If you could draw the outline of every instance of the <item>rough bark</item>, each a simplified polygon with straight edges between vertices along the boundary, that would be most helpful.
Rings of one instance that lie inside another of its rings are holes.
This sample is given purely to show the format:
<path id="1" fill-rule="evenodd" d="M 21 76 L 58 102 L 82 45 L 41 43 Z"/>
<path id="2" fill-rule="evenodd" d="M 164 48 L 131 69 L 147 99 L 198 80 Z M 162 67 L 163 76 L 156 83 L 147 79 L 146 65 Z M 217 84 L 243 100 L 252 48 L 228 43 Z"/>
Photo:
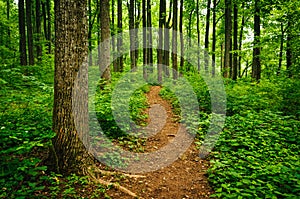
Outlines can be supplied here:
<path id="1" fill-rule="evenodd" d="M 87 78 L 88 66 L 87 62 L 88 50 L 87 30 L 86 1 L 65 0 L 55 1 L 55 68 L 53 123 L 53 129 L 56 134 L 53 140 L 53 148 L 51 156 L 58 172 L 66 174 L 73 172 L 79 174 L 87 174 L 88 167 L 93 163 L 93 159 L 84 146 L 83 141 L 87 144 L 88 122 L 88 82 Z"/>

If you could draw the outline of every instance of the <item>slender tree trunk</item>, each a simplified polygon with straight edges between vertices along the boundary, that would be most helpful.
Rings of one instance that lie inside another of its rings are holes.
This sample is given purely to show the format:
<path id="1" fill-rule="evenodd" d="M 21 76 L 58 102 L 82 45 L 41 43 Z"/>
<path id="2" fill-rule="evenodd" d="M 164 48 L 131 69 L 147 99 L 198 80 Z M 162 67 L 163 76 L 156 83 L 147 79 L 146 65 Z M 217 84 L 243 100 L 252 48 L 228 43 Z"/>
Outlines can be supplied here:
<path id="1" fill-rule="evenodd" d="M 205 67 L 205 71 L 208 71 L 209 57 L 208 59 L 209 45 L 209 36 L 210 20 L 210 10 L 211 0 L 207 0 L 207 9 L 206 20 L 206 24 L 205 41 L 205 49 L 204 53 Z"/>
<path id="2" fill-rule="evenodd" d="M 196 19 L 197 17 L 196 21 L 197 20 L 196 24 L 197 28 L 197 68 L 199 72 L 201 68 L 200 65 L 200 27 L 199 12 L 199 0 L 197 0 L 196 5 Z"/>
<path id="3" fill-rule="evenodd" d="M 240 79 L 241 77 L 241 62 L 242 58 L 241 53 L 242 48 L 243 34 L 243 30 L 245 23 L 245 16 L 244 11 L 243 13 L 241 25 L 239 39 L 239 49 L 238 64 L 238 72 Z M 245 4 L 243 1 L 242 5 L 242 9 L 244 10 L 244 4 Z"/>
<path id="4" fill-rule="evenodd" d="M 259 81 L 261 77 L 261 73 L 260 56 L 260 47 L 258 46 L 260 42 L 260 5 L 260 0 L 255 0 L 255 4 L 254 21 L 254 44 L 253 51 L 252 76 L 253 79 L 256 79 L 256 81 Z"/>
<path id="5" fill-rule="evenodd" d="M 123 38 L 122 31 L 123 33 L 122 20 L 123 20 L 122 17 L 123 13 L 122 8 L 122 0 L 117 0 L 118 14 L 118 31 L 117 46 L 117 50 L 119 55 L 118 60 L 118 72 L 123 72 L 123 57 L 122 53 L 123 49 Z"/>
<path id="6" fill-rule="evenodd" d="M 224 61 L 223 76 L 228 79 L 231 66 L 230 61 L 231 42 L 232 20 L 232 7 L 231 0 L 225 0 L 225 38 L 225 50 Z"/>
<path id="7" fill-rule="evenodd" d="M 143 34 L 143 76 L 146 80 L 148 75 L 147 73 L 148 57 L 147 59 L 148 54 L 147 43 L 147 30 L 146 28 L 147 24 L 146 7 L 146 0 L 142 0 L 142 18 Z"/>
<path id="8" fill-rule="evenodd" d="M 135 1 L 135 5 L 137 12 L 137 16 L 135 16 L 135 52 L 136 64 L 139 58 L 139 35 L 138 37 L 139 30 L 139 26 L 141 17 L 140 10 L 140 2 L 137 0 Z"/>
<path id="9" fill-rule="evenodd" d="M 292 40 L 291 29 L 290 31 L 291 27 L 291 23 L 289 19 L 288 24 L 287 32 L 286 47 L 286 69 L 289 77 L 293 76 L 292 75 L 291 68 L 293 63 L 292 60 L 293 55 L 292 50 L 292 43 L 291 45 Z"/>
<path id="10" fill-rule="evenodd" d="M 40 43 L 41 33 L 41 16 L 40 7 L 41 3 L 40 0 L 36 0 L 36 34 L 37 32 L 36 41 L 36 51 L 38 60 L 40 60 L 42 55 L 42 47 Z"/>
<path id="11" fill-rule="evenodd" d="M 42 8 L 43 24 L 43 31 L 45 40 L 49 39 L 48 38 L 48 36 L 47 33 L 48 35 L 47 28 L 47 18 L 46 7 L 46 3 L 42 1 L 41 2 Z"/>
<path id="12" fill-rule="evenodd" d="M 100 0 L 100 18 L 101 38 L 101 43 L 100 48 L 101 46 L 100 63 L 100 71 L 102 75 L 101 77 L 107 81 L 110 81 L 111 77 L 110 68 L 110 23 L 109 18 L 110 20 L 110 12 L 109 0 Z"/>
<path id="13" fill-rule="evenodd" d="M 131 69 L 134 69 L 136 66 L 136 61 L 135 54 L 136 56 L 135 48 L 134 50 L 136 44 L 135 39 L 135 21 L 134 23 L 135 2 L 134 0 L 130 0 L 129 7 L 129 23 L 130 45 L 130 55 L 131 65 Z"/>
<path id="14" fill-rule="evenodd" d="M 281 28 L 281 32 L 280 45 L 279 61 L 278 69 L 277 71 L 277 75 L 279 75 L 281 71 L 282 66 L 283 54 L 284 37 L 285 32 L 284 31 L 283 24 L 282 21 L 280 25 Z"/>
<path id="15" fill-rule="evenodd" d="M 90 66 L 93 65 L 92 52 L 92 27 L 93 29 L 92 20 L 92 9 L 91 0 L 88 0 L 88 41 L 89 57 L 89 64 Z"/>
<path id="16" fill-rule="evenodd" d="M 173 20 L 172 42 L 172 63 L 173 75 L 173 79 L 175 79 L 175 81 L 178 77 L 178 71 L 177 54 L 177 26 L 178 26 L 177 22 L 178 14 L 178 0 L 173 0 Z"/>
<path id="17" fill-rule="evenodd" d="M 111 22 L 112 32 L 112 49 L 113 61 L 114 59 L 113 64 L 113 70 L 114 72 L 118 72 L 118 59 L 115 58 L 116 50 L 116 39 L 115 34 L 116 36 L 115 23 L 115 0 L 112 0 L 112 18 Z M 99 15 L 99 22 L 100 20 L 100 13 Z"/>
<path id="18" fill-rule="evenodd" d="M 180 66 L 181 70 L 183 70 L 184 64 L 184 45 L 183 30 L 183 13 L 184 1 L 182 0 L 180 0 L 180 17 L 179 24 L 180 40 L 180 49 L 181 53 L 180 62 Z"/>
<path id="19" fill-rule="evenodd" d="M 158 43 L 157 57 L 158 61 L 158 82 L 161 83 L 162 83 L 162 77 L 163 59 L 163 30 L 162 28 L 164 27 L 165 23 L 166 16 L 164 15 L 166 14 L 165 7 L 166 1 L 164 0 L 160 0 L 160 4 L 159 19 L 159 25 L 158 36 L 159 34 Z"/>
<path id="20" fill-rule="evenodd" d="M 169 8 L 170 8 L 169 12 L 169 16 L 168 19 L 165 24 L 164 33 L 164 60 L 163 58 L 164 72 L 167 77 L 171 76 L 170 75 L 169 69 L 170 61 L 170 25 L 172 14 L 172 10 L 173 0 L 170 0 Z M 167 9 L 165 8 L 164 8 L 165 10 Z"/>
<path id="21" fill-rule="evenodd" d="M 32 8 L 31 0 L 26 0 L 26 15 L 27 33 L 27 37 L 28 49 L 29 61 L 29 65 L 34 65 L 34 58 L 33 35 L 33 31 L 31 17 L 31 6 Z"/>
<path id="22" fill-rule="evenodd" d="M 7 21 L 10 22 L 10 0 L 6 0 L 6 5 L 7 3 L 6 9 Z M 10 39 L 11 35 L 10 27 L 8 25 L 7 30 L 7 32 L 8 38 L 6 46 L 8 47 L 10 43 Z"/>
<path id="23" fill-rule="evenodd" d="M 192 35 L 192 27 L 191 29 L 192 23 L 192 17 L 194 12 L 194 8 L 192 8 L 189 14 L 189 18 L 188 22 L 187 33 L 188 37 L 187 38 L 187 45 L 188 49 L 186 50 L 187 54 L 186 56 L 188 60 L 190 55 L 189 53 L 189 49 L 190 49 L 192 45 L 191 43 L 192 39 L 191 41 Z M 190 71 L 190 63 L 187 63 L 187 69 L 185 70 Z"/>
<path id="24" fill-rule="evenodd" d="M 235 1 L 234 8 L 234 22 L 233 45 L 234 54 L 233 55 L 233 66 L 232 75 L 232 79 L 235 80 L 237 79 L 238 63 L 238 52 L 237 54 L 238 48 L 238 9 L 237 4 Z"/>
<path id="25" fill-rule="evenodd" d="M 27 59 L 26 42 L 26 38 L 25 21 L 25 15 L 24 4 L 24 0 L 19 0 L 18 2 L 19 20 L 19 28 L 20 40 L 19 45 L 20 57 L 20 64 L 24 66 L 27 65 Z"/>
<path id="26" fill-rule="evenodd" d="M 216 14 L 217 0 L 213 0 L 213 20 L 212 25 L 213 23 L 212 30 L 213 33 L 212 38 L 212 76 L 215 76 L 215 70 L 216 54 L 216 24 L 217 26 L 216 21 Z"/>
<path id="27" fill-rule="evenodd" d="M 52 39 L 51 34 L 52 34 L 51 31 L 51 0 L 46 0 L 47 8 L 47 33 L 48 39 L 47 37 L 48 43 L 48 54 L 51 54 L 51 42 L 52 44 L 51 39 Z"/>
<path id="28" fill-rule="evenodd" d="M 153 70 L 152 66 L 153 64 L 153 51 L 152 47 L 153 43 L 152 38 L 152 28 L 151 30 L 152 24 L 152 20 L 151 11 L 152 13 L 151 6 L 151 0 L 147 0 L 147 26 L 148 42 L 148 57 L 147 55 L 149 65 L 151 66 L 150 69 L 151 73 Z"/>
<path id="29" fill-rule="evenodd" d="M 83 143 L 88 144 L 87 140 L 88 130 L 88 68 L 87 59 L 88 49 L 87 30 L 86 1 L 65 0 L 55 1 L 55 33 L 56 37 L 55 46 L 55 61 L 54 94 L 53 125 L 53 130 L 57 134 L 52 141 L 53 145 L 53 149 L 50 154 L 57 171 L 65 174 L 74 173 L 86 175 L 88 167 L 93 163 L 93 159 L 86 149 Z M 77 81 L 74 80 L 78 77 Z"/>

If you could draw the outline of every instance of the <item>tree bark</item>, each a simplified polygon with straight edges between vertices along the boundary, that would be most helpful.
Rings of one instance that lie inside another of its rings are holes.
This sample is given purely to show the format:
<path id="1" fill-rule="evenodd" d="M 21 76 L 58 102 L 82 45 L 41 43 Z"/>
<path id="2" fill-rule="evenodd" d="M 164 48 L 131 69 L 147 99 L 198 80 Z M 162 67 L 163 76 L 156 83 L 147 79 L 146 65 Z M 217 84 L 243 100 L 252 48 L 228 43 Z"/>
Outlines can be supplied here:
<path id="1" fill-rule="evenodd" d="M 260 0 L 255 0 L 255 4 L 254 21 L 254 42 L 253 53 L 252 74 L 252 78 L 256 80 L 257 81 L 259 81 L 261 77 L 261 73 L 260 54 L 260 47 L 258 46 L 260 43 L 260 5 Z"/>
<path id="2" fill-rule="evenodd" d="M 235 80 L 237 79 L 238 63 L 238 52 L 237 54 L 238 48 L 238 9 L 237 4 L 235 1 L 234 8 L 234 19 L 233 42 L 233 48 L 234 52 L 233 57 L 233 66 L 232 75 L 232 79 Z"/>
<path id="3" fill-rule="evenodd" d="M 207 9 L 206 20 L 206 24 L 205 41 L 205 49 L 204 53 L 205 67 L 205 71 L 208 71 L 208 67 L 209 61 L 208 57 L 209 47 L 209 36 L 210 20 L 210 10 L 211 0 L 207 0 Z"/>
<path id="4" fill-rule="evenodd" d="M 172 15 L 172 10 L 173 0 L 170 0 L 169 9 L 170 7 L 168 19 L 165 24 L 164 33 L 164 60 L 163 58 L 164 72 L 167 77 L 171 76 L 170 75 L 169 69 L 170 61 L 170 23 Z M 165 8 L 164 8 L 165 10 L 167 9 Z"/>
<path id="5" fill-rule="evenodd" d="M 142 0 L 142 18 L 143 34 L 143 76 L 146 80 L 148 76 L 147 72 L 148 58 L 147 40 L 147 30 L 146 28 L 147 24 L 146 7 L 146 0 Z"/>
<path id="6" fill-rule="evenodd" d="M 118 72 L 123 72 L 123 57 L 122 53 L 123 49 L 123 38 L 122 31 L 123 33 L 122 20 L 123 20 L 122 17 L 123 13 L 122 8 L 122 0 L 117 0 L 118 19 L 118 31 L 117 46 L 117 50 L 119 55 L 118 60 Z"/>
<path id="7" fill-rule="evenodd" d="M 27 59 L 26 42 L 26 38 L 25 21 L 25 15 L 24 4 L 24 0 L 20 0 L 18 1 L 19 21 L 19 28 L 20 40 L 19 44 L 20 60 L 20 64 L 23 66 L 27 65 Z"/>
<path id="8" fill-rule="evenodd" d="M 212 35 L 213 33 L 212 38 L 212 76 L 215 76 L 215 70 L 216 54 L 216 24 L 217 26 L 216 21 L 216 14 L 217 0 L 213 0 L 213 20 L 212 25 L 213 23 L 212 30 Z"/>
<path id="9" fill-rule="evenodd" d="M 280 28 L 281 26 L 281 30 L 280 45 L 280 49 L 279 58 L 279 62 L 278 66 L 277 75 L 279 75 L 281 71 L 282 66 L 283 54 L 284 37 L 285 32 L 284 31 L 283 24 L 281 21 Z"/>
<path id="10" fill-rule="evenodd" d="M 134 0 L 130 0 L 129 9 L 129 23 L 130 45 L 130 51 L 131 69 L 137 68 L 136 67 L 136 61 L 135 54 L 136 56 L 135 47 L 136 43 L 135 38 L 135 23 L 134 18 L 135 14 L 135 2 Z"/>
<path id="11" fill-rule="evenodd" d="M 180 50 L 181 54 L 180 61 L 180 66 L 181 70 L 183 70 L 184 64 L 184 45 L 183 30 L 183 13 L 184 1 L 182 0 L 180 0 L 180 17 L 179 24 L 180 40 Z"/>
<path id="12" fill-rule="evenodd" d="M 88 134 L 88 82 L 87 78 L 88 70 L 87 58 L 88 54 L 87 25 L 86 7 L 87 5 L 86 1 L 65 0 L 55 1 L 55 69 L 53 123 L 53 131 L 57 133 L 52 141 L 53 145 L 51 156 L 58 172 L 66 174 L 73 173 L 86 175 L 88 167 L 93 163 L 93 159 L 86 149 L 83 143 L 88 144 L 87 140 Z"/>
<path id="13" fill-rule="evenodd" d="M 243 13 L 241 25 L 239 39 L 239 49 L 238 64 L 238 75 L 241 79 L 242 76 L 241 75 L 241 62 L 242 58 L 241 53 L 242 48 L 243 34 L 243 30 L 245 23 L 245 15 L 243 11 Z M 245 4 L 243 1 L 242 5 L 242 9 L 244 10 L 244 6 Z"/>
<path id="14" fill-rule="evenodd" d="M 177 25 L 178 11 L 178 0 L 173 0 L 173 17 L 172 34 L 172 64 L 173 74 L 173 78 L 175 81 L 178 77 L 178 71 L 177 54 L 177 29 L 178 23 Z"/>
<path id="15" fill-rule="evenodd" d="M 162 79 L 163 63 L 163 27 L 165 26 L 166 14 L 165 6 L 166 2 L 165 0 L 160 0 L 160 4 L 159 19 L 159 24 L 158 37 L 159 35 L 158 42 L 157 58 L 158 64 L 158 82 L 161 83 L 162 83 Z"/>
<path id="16" fill-rule="evenodd" d="M 40 60 L 42 55 L 42 47 L 40 43 L 41 33 L 41 16 L 40 7 L 41 3 L 40 0 L 36 0 L 36 34 L 37 32 L 36 41 L 36 49 L 37 59 Z"/>
<path id="17" fill-rule="evenodd" d="M 231 0 L 226 0 L 225 3 L 226 4 L 225 7 L 225 50 L 224 61 L 223 76 L 228 79 L 231 66 L 230 61 L 231 42 L 232 20 L 232 7 Z"/>
<path id="18" fill-rule="evenodd" d="M 33 35 L 33 31 L 31 17 L 31 6 L 32 8 L 31 0 L 26 0 L 26 17 L 27 31 L 27 35 L 28 51 L 29 61 L 29 65 L 34 65 L 34 56 Z"/>
<path id="19" fill-rule="evenodd" d="M 100 15 L 101 41 L 101 45 L 100 64 L 100 71 L 102 75 L 101 77 L 107 81 L 110 81 L 111 77 L 110 68 L 110 19 L 110 14 L 109 10 L 110 10 L 109 0 L 101 0 L 100 3 Z"/>
<path id="20" fill-rule="evenodd" d="M 196 16 L 197 20 L 196 18 L 197 23 L 196 21 L 197 31 L 197 68 L 199 72 L 201 68 L 200 65 L 200 29 L 199 24 L 200 26 L 199 13 L 199 0 L 197 0 L 196 5 Z"/>
<path id="21" fill-rule="evenodd" d="M 51 54 L 51 43 L 52 45 L 51 38 L 52 40 L 51 33 L 52 35 L 51 30 L 51 0 L 46 0 L 47 8 L 47 33 L 48 39 L 47 37 L 48 43 L 48 54 Z"/>
<path id="22" fill-rule="evenodd" d="M 151 6 L 151 0 L 147 0 L 147 26 L 148 42 L 148 56 L 147 56 L 150 69 L 150 72 L 154 71 L 153 70 L 152 65 L 153 67 L 153 51 L 152 47 L 153 43 L 152 36 L 152 20 L 151 11 L 152 13 Z"/>
<path id="23" fill-rule="evenodd" d="M 91 0 L 88 0 L 88 41 L 89 57 L 89 63 L 88 63 L 90 66 L 93 65 L 92 52 L 92 30 L 93 26 L 92 21 L 92 9 Z"/>

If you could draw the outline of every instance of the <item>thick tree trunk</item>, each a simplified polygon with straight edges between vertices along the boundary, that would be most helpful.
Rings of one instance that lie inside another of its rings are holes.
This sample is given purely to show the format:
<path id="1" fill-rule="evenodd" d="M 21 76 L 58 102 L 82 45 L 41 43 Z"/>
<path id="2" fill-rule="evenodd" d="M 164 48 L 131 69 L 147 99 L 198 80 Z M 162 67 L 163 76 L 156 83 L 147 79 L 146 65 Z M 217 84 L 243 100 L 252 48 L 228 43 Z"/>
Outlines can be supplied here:
<path id="1" fill-rule="evenodd" d="M 173 75 L 173 79 L 175 79 L 175 81 L 178 77 L 178 71 L 177 54 L 177 29 L 178 23 L 177 25 L 178 11 L 178 0 L 173 0 L 173 18 L 172 41 L 172 63 Z"/>
<path id="2" fill-rule="evenodd" d="M 205 41 L 205 49 L 204 53 L 205 67 L 205 71 L 208 71 L 208 67 L 209 61 L 208 57 L 209 47 L 209 36 L 210 20 L 210 10 L 211 0 L 207 0 L 207 9 L 206 20 L 206 24 Z"/>
<path id="3" fill-rule="evenodd" d="M 88 122 L 88 82 L 87 78 L 88 70 L 87 58 L 88 54 L 87 25 L 86 7 L 87 5 L 86 1 L 65 0 L 55 1 L 55 33 L 56 37 L 55 48 L 55 71 L 54 94 L 53 125 L 53 129 L 56 135 L 53 141 L 53 148 L 51 156 L 58 172 L 67 174 L 73 172 L 79 174 L 87 174 L 88 166 L 93 163 L 93 159 L 86 149 L 83 143 L 87 144 Z"/>
<path id="4" fill-rule="evenodd" d="M 223 76 L 228 79 L 231 66 L 230 60 L 231 42 L 232 21 L 232 7 L 231 0 L 225 0 L 225 38 L 225 50 L 224 59 Z"/>
<path id="5" fill-rule="evenodd" d="M 232 75 L 232 79 L 235 80 L 237 79 L 238 63 L 238 52 L 237 54 L 238 46 L 238 10 L 237 3 L 235 3 L 234 6 L 234 25 L 233 42 L 233 48 L 234 52 L 233 57 L 233 63 L 232 68 L 233 66 Z"/>
<path id="6" fill-rule="evenodd" d="M 19 28 L 20 40 L 19 44 L 20 60 L 20 64 L 24 66 L 27 65 L 27 59 L 26 42 L 26 38 L 25 21 L 25 15 L 24 4 L 24 0 L 19 0 L 18 2 L 19 20 Z"/>
<path id="7" fill-rule="evenodd" d="M 260 0 L 256 0 L 255 3 L 254 22 L 254 43 L 253 52 L 252 71 L 252 78 L 255 79 L 257 80 L 255 81 L 259 81 L 261 77 L 261 73 L 260 54 L 260 47 L 258 46 L 260 42 L 260 5 Z"/>
<path id="8" fill-rule="evenodd" d="M 33 31 L 31 17 L 31 6 L 32 8 L 31 0 L 26 0 L 26 17 L 27 31 L 27 35 L 28 51 L 29 61 L 29 65 L 34 65 L 34 54 L 33 37 Z"/>
<path id="9" fill-rule="evenodd" d="M 101 43 L 100 66 L 100 70 L 102 75 L 101 77 L 107 81 L 110 81 L 111 77 L 110 68 L 110 22 L 110 11 L 109 13 L 110 8 L 109 4 L 109 0 L 100 0 L 100 14 L 101 36 Z"/>

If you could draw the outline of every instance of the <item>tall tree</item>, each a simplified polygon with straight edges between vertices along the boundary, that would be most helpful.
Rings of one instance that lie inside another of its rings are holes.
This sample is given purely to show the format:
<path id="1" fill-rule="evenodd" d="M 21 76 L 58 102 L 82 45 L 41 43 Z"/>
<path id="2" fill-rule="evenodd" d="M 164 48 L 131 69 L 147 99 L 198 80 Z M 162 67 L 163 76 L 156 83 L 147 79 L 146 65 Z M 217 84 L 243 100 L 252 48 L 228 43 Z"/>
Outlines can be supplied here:
<path id="1" fill-rule="evenodd" d="M 52 37 L 51 26 L 52 22 L 51 21 L 51 0 L 46 0 L 46 5 L 47 3 L 46 9 L 47 7 L 46 11 L 47 9 L 47 33 L 48 39 L 47 37 L 48 45 L 48 54 L 51 54 L 51 43 L 52 43 L 51 41 Z"/>
<path id="2" fill-rule="evenodd" d="M 157 56 L 158 66 L 158 82 L 161 83 L 162 81 L 163 62 L 163 28 L 165 24 L 166 14 L 166 1 L 164 0 L 160 0 L 160 4 L 159 19 L 159 24 L 158 37 L 159 35 L 158 42 Z"/>
<path id="3" fill-rule="evenodd" d="M 26 38 L 25 21 L 25 13 L 24 4 L 24 0 L 19 0 L 18 3 L 18 8 L 19 14 L 18 12 L 19 22 L 19 28 L 20 40 L 19 44 L 20 58 L 20 64 L 24 66 L 25 65 L 27 65 L 27 59 L 26 42 Z"/>
<path id="4" fill-rule="evenodd" d="M 197 0 L 196 5 L 196 19 L 197 23 L 196 21 L 197 37 L 197 68 L 199 72 L 200 70 L 200 21 L 199 16 L 200 18 L 199 13 L 199 0 Z"/>
<path id="5" fill-rule="evenodd" d="M 177 25 L 178 17 L 178 0 L 173 0 L 173 16 L 172 33 L 172 63 L 173 75 L 173 79 L 177 79 L 178 75 L 178 71 L 177 54 L 177 33 L 178 23 Z"/>
<path id="6" fill-rule="evenodd" d="M 31 12 L 32 4 L 31 0 L 26 0 L 26 16 L 27 34 L 28 52 L 29 59 L 29 63 L 30 65 L 34 65 L 34 54 L 33 37 L 33 32 Z"/>
<path id="7" fill-rule="evenodd" d="M 242 58 L 241 54 L 242 46 L 243 36 L 243 32 L 246 21 L 245 17 L 244 8 L 245 3 L 244 0 L 241 7 L 243 10 L 242 20 L 241 24 L 239 38 L 239 49 L 238 64 L 238 74 L 240 78 L 241 76 L 241 62 Z"/>
<path id="8" fill-rule="evenodd" d="M 92 5 L 91 0 L 88 0 L 88 40 L 89 56 L 89 65 L 92 65 L 93 64 L 92 53 L 92 31 L 93 27 L 92 18 Z M 99 8 L 100 7 L 96 8 L 99 9 Z"/>
<path id="9" fill-rule="evenodd" d="M 228 79 L 231 66 L 230 60 L 231 42 L 232 21 L 232 4 L 231 0 L 225 0 L 225 48 L 224 61 L 223 76 Z"/>
<path id="10" fill-rule="evenodd" d="M 288 75 L 290 78 L 292 74 L 291 72 L 291 68 L 293 63 L 292 60 L 293 55 L 292 50 L 292 35 L 291 31 L 292 33 L 291 27 L 292 23 L 291 25 L 291 20 L 292 19 L 288 19 L 288 23 L 286 43 L 286 69 L 288 73 Z M 288 17 L 290 18 L 290 16 Z"/>
<path id="11" fill-rule="evenodd" d="M 7 20 L 9 23 L 10 19 L 10 0 L 6 0 L 6 14 Z M 8 39 L 7 42 L 7 47 L 10 43 L 10 38 L 11 34 L 10 31 L 11 33 L 10 28 L 8 25 L 7 30 Z"/>
<path id="12" fill-rule="evenodd" d="M 41 10 L 40 8 L 41 2 L 40 0 L 36 0 L 36 8 L 35 6 L 36 10 L 36 50 L 37 58 L 40 59 L 42 55 L 42 47 L 40 42 L 41 34 L 41 14 L 40 10 Z"/>
<path id="13" fill-rule="evenodd" d="M 152 72 L 153 56 L 153 51 L 152 47 L 153 43 L 152 38 L 152 18 L 151 11 L 152 13 L 151 6 L 151 0 L 147 0 L 147 32 L 148 36 L 147 39 L 148 45 L 148 49 L 147 53 L 148 53 L 147 59 L 148 57 L 148 62 L 151 66 L 151 70 Z"/>
<path id="14" fill-rule="evenodd" d="M 131 65 L 131 69 L 135 68 L 136 66 L 136 60 L 135 55 L 136 57 L 135 46 L 136 45 L 135 38 L 136 34 L 135 33 L 135 20 L 134 22 L 135 16 L 135 2 L 134 0 L 130 0 L 129 7 L 129 23 L 130 45 L 130 53 Z"/>
<path id="15" fill-rule="evenodd" d="M 167 77 L 171 76 L 170 75 L 169 68 L 170 62 L 169 64 L 170 56 L 170 24 L 172 16 L 172 10 L 173 0 L 170 0 L 169 8 L 169 14 L 168 19 L 165 23 L 164 34 L 164 54 L 163 65 L 165 66 L 164 68 L 164 72 Z"/>
<path id="16" fill-rule="evenodd" d="M 100 15 L 101 40 L 101 44 L 100 65 L 100 69 L 102 76 L 102 78 L 108 81 L 110 81 L 111 77 L 110 70 L 110 15 L 109 11 L 110 9 L 109 0 L 100 0 Z"/>
<path id="17" fill-rule="evenodd" d="M 147 40 L 147 28 L 146 30 L 147 24 L 146 7 L 146 0 L 142 0 L 142 17 L 143 37 L 143 75 L 146 80 L 147 78 L 147 70 L 146 66 L 148 63 L 148 58 Z"/>
<path id="18" fill-rule="evenodd" d="M 180 13 L 179 24 L 180 40 L 180 50 L 181 54 L 180 61 L 180 68 L 183 69 L 184 65 L 184 46 L 183 29 L 183 15 L 184 1 L 182 0 L 180 0 Z"/>
<path id="19" fill-rule="evenodd" d="M 216 75 L 215 74 L 215 68 L 216 64 L 215 66 L 216 58 L 216 27 L 217 23 L 216 18 L 217 0 L 213 0 L 213 11 L 212 28 L 212 76 Z"/>
<path id="20" fill-rule="evenodd" d="M 209 58 L 208 60 L 209 44 L 209 34 L 210 24 L 210 20 L 211 0 L 207 0 L 207 7 L 206 20 L 206 24 L 205 41 L 205 47 L 204 54 L 205 66 L 205 70 L 208 71 L 208 66 Z"/>
<path id="21" fill-rule="evenodd" d="M 234 50 L 233 56 L 232 73 L 232 79 L 235 80 L 237 79 L 238 65 L 238 33 L 238 9 L 237 2 L 234 2 L 234 22 L 233 39 L 233 52 Z"/>
<path id="22" fill-rule="evenodd" d="M 87 17 L 86 13 L 87 3 L 85 0 L 81 1 L 73 0 L 61 0 L 55 2 L 55 61 L 54 94 L 53 125 L 53 131 L 57 133 L 53 140 L 53 149 L 51 156 L 58 172 L 65 173 L 74 172 L 80 174 L 87 174 L 89 165 L 93 164 L 93 159 L 86 149 L 82 140 L 87 137 L 88 129 L 88 82 L 87 78 L 88 66 L 87 62 L 88 50 L 87 25 Z M 77 76 L 78 81 L 75 80 Z"/>
<path id="23" fill-rule="evenodd" d="M 261 77 L 261 72 L 260 53 L 260 46 L 259 48 L 260 40 L 260 0 L 255 0 L 254 5 L 254 41 L 253 52 L 252 71 L 252 78 L 255 79 L 257 80 L 255 81 L 259 81 Z"/>
<path id="24" fill-rule="evenodd" d="M 122 7 L 122 0 L 117 0 L 117 6 L 118 18 L 117 22 L 118 28 L 117 46 L 118 56 L 119 54 L 118 61 L 118 71 L 121 72 L 123 71 L 123 57 L 122 53 L 123 47 L 123 32 L 122 34 L 123 30 L 122 23 L 123 17 L 122 19 L 123 14 Z"/>
<path id="25" fill-rule="evenodd" d="M 114 59 L 113 64 L 113 70 L 114 72 L 118 72 L 118 59 L 115 58 L 116 48 L 116 39 L 115 34 L 116 36 L 115 23 L 115 0 L 112 0 L 112 16 L 111 20 L 112 34 L 112 49 L 113 61 Z M 99 14 L 99 20 L 100 22 L 100 12 Z M 101 22 L 97 23 L 99 24 Z M 99 38 L 100 40 L 100 35 Z M 97 0 L 99 1 L 101 0 Z M 99 54 L 100 56 L 100 53 Z"/>

